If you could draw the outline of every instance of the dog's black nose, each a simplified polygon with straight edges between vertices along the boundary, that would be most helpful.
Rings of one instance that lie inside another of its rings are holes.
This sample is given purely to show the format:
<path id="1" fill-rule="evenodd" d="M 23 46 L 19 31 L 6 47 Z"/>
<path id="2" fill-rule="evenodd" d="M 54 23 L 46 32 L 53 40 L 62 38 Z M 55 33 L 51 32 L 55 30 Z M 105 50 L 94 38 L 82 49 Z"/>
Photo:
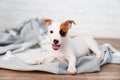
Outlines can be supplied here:
<path id="1" fill-rule="evenodd" d="M 58 44 L 59 42 L 59 40 L 55 39 L 54 38 L 54 42 L 53 40 L 54 44 Z"/>

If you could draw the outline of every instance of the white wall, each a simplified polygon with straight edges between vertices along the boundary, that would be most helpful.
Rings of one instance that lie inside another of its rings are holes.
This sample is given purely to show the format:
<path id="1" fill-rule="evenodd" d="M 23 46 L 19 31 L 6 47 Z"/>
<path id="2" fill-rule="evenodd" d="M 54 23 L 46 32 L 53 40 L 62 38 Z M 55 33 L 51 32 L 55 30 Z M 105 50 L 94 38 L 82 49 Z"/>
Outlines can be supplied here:
<path id="1" fill-rule="evenodd" d="M 57 21 L 63 21 L 67 19 L 71 19 L 75 20 L 78 25 L 80 30 L 86 30 L 92 33 L 95 37 L 114 38 L 119 38 L 120 40 L 120 0 L 0 0 L 0 31 L 6 30 L 4 29 L 6 28 L 15 27 L 25 21 L 31 18 L 38 17 L 48 17 L 52 18 Z"/>

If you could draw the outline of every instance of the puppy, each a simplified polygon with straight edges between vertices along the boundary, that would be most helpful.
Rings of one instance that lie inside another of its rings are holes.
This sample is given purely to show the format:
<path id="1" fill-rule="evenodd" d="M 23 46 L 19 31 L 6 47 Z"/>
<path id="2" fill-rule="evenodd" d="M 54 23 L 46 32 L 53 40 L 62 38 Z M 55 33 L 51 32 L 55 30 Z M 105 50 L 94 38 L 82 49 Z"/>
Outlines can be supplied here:
<path id="1" fill-rule="evenodd" d="M 52 62 L 57 59 L 57 60 L 62 61 L 66 61 L 68 62 L 68 66 L 67 71 L 71 74 L 75 74 L 76 72 L 76 61 L 77 57 L 80 57 L 86 54 L 89 50 L 93 52 L 95 55 L 96 53 L 96 57 L 98 60 L 101 56 L 101 53 L 98 48 L 96 41 L 87 33 L 84 33 L 80 35 L 76 36 L 72 38 L 69 35 L 68 37 L 68 33 L 69 29 L 73 26 L 71 25 L 76 23 L 72 20 L 66 20 L 66 21 L 62 23 L 58 23 L 54 22 L 50 19 L 44 19 L 43 22 L 46 26 L 46 27 L 48 30 L 48 35 L 50 39 L 51 43 L 50 45 L 51 53 L 47 55 L 46 56 L 41 58 L 38 60 L 31 61 L 30 64 L 36 64 Z"/>

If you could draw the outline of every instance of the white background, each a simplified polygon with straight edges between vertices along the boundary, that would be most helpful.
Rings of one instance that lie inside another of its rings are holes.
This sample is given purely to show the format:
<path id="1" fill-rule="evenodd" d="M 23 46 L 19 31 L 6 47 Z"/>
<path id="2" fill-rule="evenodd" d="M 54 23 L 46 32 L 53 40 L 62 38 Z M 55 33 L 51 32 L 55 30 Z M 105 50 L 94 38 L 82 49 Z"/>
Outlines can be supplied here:
<path id="1" fill-rule="evenodd" d="M 92 33 L 95 37 L 110 38 L 119 38 L 120 40 L 120 0 L 0 0 L 0 31 L 2 31 L 6 29 L 7 28 L 15 27 L 19 25 L 25 21 L 31 18 L 40 17 L 48 17 L 53 19 L 53 20 L 61 22 L 67 19 L 74 19 L 78 26 L 80 31 L 86 30 Z"/>

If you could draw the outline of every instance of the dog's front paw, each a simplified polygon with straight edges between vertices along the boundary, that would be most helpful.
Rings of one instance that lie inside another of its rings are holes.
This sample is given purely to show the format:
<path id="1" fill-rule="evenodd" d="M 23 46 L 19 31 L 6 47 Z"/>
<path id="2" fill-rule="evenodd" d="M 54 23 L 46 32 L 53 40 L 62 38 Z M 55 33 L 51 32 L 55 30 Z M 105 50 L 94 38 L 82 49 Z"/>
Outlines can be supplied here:
<path id="1" fill-rule="evenodd" d="M 41 64 L 43 63 L 43 59 L 41 57 L 39 60 L 35 60 L 27 61 L 26 63 L 34 65 Z"/>
<path id="2" fill-rule="evenodd" d="M 26 63 L 33 65 L 37 65 L 38 64 L 38 60 L 32 60 L 30 61 L 26 61 Z"/>
<path id="3" fill-rule="evenodd" d="M 69 66 L 67 70 L 69 74 L 75 74 L 76 72 L 76 68 L 74 67 Z"/>

